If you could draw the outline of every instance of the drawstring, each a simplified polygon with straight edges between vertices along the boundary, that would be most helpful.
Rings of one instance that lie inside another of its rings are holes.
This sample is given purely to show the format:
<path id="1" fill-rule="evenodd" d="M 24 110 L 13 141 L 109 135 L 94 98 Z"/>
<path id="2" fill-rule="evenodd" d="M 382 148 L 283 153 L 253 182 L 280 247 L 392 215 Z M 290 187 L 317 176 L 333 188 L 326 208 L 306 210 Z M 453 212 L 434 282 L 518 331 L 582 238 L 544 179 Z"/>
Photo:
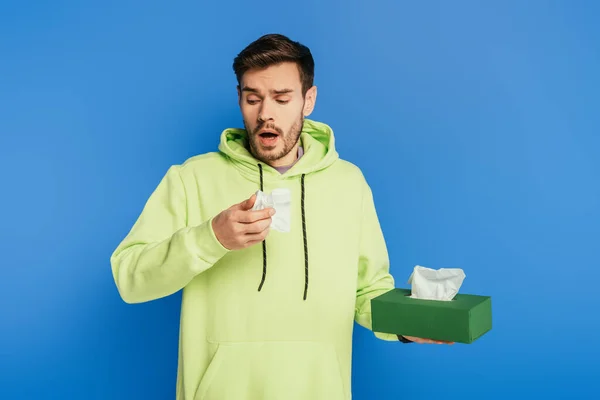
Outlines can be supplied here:
<path id="1" fill-rule="evenodd" d="M 266 277 L 267 260 L 266 245 L 266 239 L 262 241 L 263 259 L 263 267 L 262 278 L 259 286 L 258 291 L 261 291 L 263 285 Z M 263 176 L 262 165 L 258 163 L 260 174 L 260 190 L 264 192 L 263 185 Z"/>
<path id="2" fill-rule="evenodd" d="M 307 300 L 308 282 L 308 273 L 309 269 L 307 235 L 306 229 L 305 206 L 305 174 L 302 174 L 301 179 L 301 204 L 302 226 L 303 238 L 305 269 L 305 282 L 303 299 Z M 266 239 L 262 241 L 263 253 L 263 269 L 262 276 L 258 291 L 261 291 L 263 285 L 266 277 L 267 262 L 266 243 Z M 264 192 L 263 181 L 263 171 L 261 163 L 258 164 L 260 176 L 260 190 Z"/>
<path id="3" fill-rule="evenodd" d="M 305 207 L 304 203 L 305 199 L 305 186 L 304 184 L 305 174 L 302 174 L 301 179 L 301 203 L 302 225 L 303 237 L 304 245 L 305 267 L 305 282 L 304 297 L 305 301 L 307 297 L 308 283 L 308 255 L 307 236 L 306 232 L 305 211 Z"/>

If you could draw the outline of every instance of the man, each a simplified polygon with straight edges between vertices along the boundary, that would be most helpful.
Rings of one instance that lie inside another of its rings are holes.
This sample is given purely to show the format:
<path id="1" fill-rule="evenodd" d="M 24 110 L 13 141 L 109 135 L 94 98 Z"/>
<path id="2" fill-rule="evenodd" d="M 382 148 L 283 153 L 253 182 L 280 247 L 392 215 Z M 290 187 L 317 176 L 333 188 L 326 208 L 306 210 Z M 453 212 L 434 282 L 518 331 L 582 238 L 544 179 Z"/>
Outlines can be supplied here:
<path id="1" fill-rule="evenodd" d="M 221 400 L 334 400 L 351 398 L 351 365 L 353 321 L 371 329 L 370 300 L 394 288 L 385 241 L 376 214 L 372 192 L 359 168 L 341 159 L 335 149 L 333 131 L 328 125 L 307 119 L 314 108 L 318 90 L 313 85 L 314 61 L 308 48 L 281 35 L 266 35 L 249 45 L 235 59 L 233 66 L 238 82 L 238 96 L 245 129 L 224 129 L 217 152 L 199 155 L 170 168 L 146 204 L 136 223 L 111 257 L 114 280 L 125 303 L 139 303 L 161 298 L 183 289 L 176 398 L 180 400 L 216 399 Z M 258 197 L 284 189 L 290 196 L 272 207 L 254 207 Z M 395 335 L 374 333 L 380 340 L 434 342 L 416 338 L 400 338 Z M 272 229 L 277 217 L 289 225 L 289 229 Z"/>

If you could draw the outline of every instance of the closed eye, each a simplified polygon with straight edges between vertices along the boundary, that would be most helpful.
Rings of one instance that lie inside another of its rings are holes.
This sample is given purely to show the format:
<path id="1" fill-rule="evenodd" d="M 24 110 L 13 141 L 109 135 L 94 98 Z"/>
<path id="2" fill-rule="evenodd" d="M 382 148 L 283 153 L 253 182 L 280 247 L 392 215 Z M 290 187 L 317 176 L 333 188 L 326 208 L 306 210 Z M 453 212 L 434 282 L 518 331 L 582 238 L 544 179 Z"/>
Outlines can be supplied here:
<path id="1" fill-rule="evenodd" d="M 250 105 L 254 105 L 260 102 L 260 100 L 252 99 L 247 99 L 246 102 Z M 291 100 L 286 100 L 276 99 L 276 102 L 279 104 L 284 105 L 289 103 L 290 101 Z"/>

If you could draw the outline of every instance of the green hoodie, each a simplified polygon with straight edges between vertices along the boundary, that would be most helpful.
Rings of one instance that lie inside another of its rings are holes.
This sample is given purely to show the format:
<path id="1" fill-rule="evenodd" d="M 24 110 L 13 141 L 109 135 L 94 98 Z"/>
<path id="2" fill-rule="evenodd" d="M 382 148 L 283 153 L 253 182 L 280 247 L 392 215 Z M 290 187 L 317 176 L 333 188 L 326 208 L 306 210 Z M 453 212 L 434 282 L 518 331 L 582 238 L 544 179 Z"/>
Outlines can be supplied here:
<path id="1" fill-rule="evenodd" d="M 351 399 L 352 332 L 354 321 L 371 330 L 370 299 L 393 288 L 395 283 L 389 272 L 388 254 L 376 212 L 371 190 L 359 168 L 338 157 L 331 128 L 320 122 L 305 120 L 300 139 L 305 153 L 294 166 L 283 174 L 253 158 L 246 148 L 247 137 L 244 129 L 227 129 L 222 133 L 219 151 L 196 156 L 170 168 L 150 197 L 130 232 L 118 246 L 111 257 L 113 277 L 122 299 L 128 303 L 146 302 L 164 297 L 183 289 L 180 326 L 178 375 L 176 393 L 177 400 L 326 400 Z M 271 230 L 264 243 L 241 250 L 231 251 L 222 246 L 212 230 L 212 219 L 223 210 L 246 199 L 259 189 L 267 193 L 282 187 L 291 189 L 291 231 L 286 233 Z M 381 340 L 399 341 L 395 335 L 375 333 Z"/>

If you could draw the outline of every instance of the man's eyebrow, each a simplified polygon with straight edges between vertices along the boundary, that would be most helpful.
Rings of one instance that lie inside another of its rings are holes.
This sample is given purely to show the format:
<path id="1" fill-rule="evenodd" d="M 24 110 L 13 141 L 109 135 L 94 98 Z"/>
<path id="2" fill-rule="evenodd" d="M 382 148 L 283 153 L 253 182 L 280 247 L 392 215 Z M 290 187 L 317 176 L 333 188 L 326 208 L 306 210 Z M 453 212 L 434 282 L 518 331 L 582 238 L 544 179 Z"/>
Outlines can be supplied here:
<path id="1" fill-rule="evenodd" d="M 285 89 L 271 90 L 272 95 L 273 94 L 279 95 L 282 94 L 286 94 L 294 92 L 294 90 L 289 88 L 283 88 Z M 242 92 L 260 93 L 261 92 L 257 89 L 252 87 L 246 86 L 242 87 Z"/>
<path id="2" fill-rule="evenodd" d="M 242 89 L 242 92 L 250 92 L 257 93 L 259 92 L 258 89 L 246 86 L 245 85 Z"/>
<path id="3" fill-rule="evenodd" d="M 272 91 L 272 93 L 279 94 L 284 94 L 291 93 L 295 90 L 287 88 L 286 88 L 285 89 L 275 90 Z"/>

